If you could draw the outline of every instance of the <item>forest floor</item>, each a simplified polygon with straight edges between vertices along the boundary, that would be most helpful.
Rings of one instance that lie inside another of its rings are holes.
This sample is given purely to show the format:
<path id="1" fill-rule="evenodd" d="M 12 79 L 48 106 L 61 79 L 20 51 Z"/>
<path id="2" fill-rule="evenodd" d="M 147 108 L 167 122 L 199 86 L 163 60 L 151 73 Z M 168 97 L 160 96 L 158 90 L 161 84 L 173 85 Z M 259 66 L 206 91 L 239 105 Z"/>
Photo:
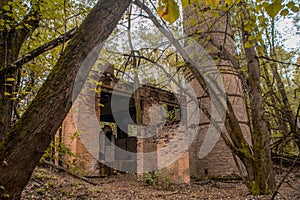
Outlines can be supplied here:
<path id="1" fill-rule="evenodd" d="M 76 178 L 64 172 L 57 172 L 56 170 L 42 167 L 38 167 L 33 174 L 30 181 L 26 187 L 22 194 L 22 199 L 106 199 L 113 200 L 117 199 L 128 200 L 138 199 L 140 200 L 145 199 L 149 200 L 178 199 L 184 200 L 193 199 L 235 199 L 239 200 L 242 199 L 246 200 L 255 199 L 260 199 L 265 200 L 270 199 L 271 196 L 264 196 L 254 197 L 249 194 L 245 185 L 240 181 L 233 181 L 193 180 L 191 184 L 187 185 L 173 185 L 167 184 L 161 185 L 155 184 L 147 185 L 144 180 L 138 179 L 135 175 L 129 174 L 121 174 L 103 178 L 88 179 L 97 184 L 93 185 L 82 180 Z M 300 171 L 299 168 L 293 171 L 286 180 L 279 191 L 279 195 L 277 195 L 275 199 L 300 199 Z M 276 176 L 279 182 L 281 180 L 285 173 Z"/>

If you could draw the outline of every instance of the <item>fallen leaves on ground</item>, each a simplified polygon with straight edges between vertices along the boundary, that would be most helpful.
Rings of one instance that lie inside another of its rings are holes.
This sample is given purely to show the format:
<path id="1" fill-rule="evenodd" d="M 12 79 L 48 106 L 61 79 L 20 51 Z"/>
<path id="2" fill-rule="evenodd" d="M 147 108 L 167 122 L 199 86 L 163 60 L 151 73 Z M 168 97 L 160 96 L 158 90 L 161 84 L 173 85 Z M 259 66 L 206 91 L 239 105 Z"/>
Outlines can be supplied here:
<path id="1" fill-rule="evenodd" d="M 203 199 L 207 200 L 212 199 L 232 199 L 241 200 L 260 199 L 265 200 L 270 199 L 270 196 L 253 197 L 248 193 L 246 185 L 239 181 L 229 181 L 225 182 L 208 180 L 193 180 L 191 184 L 187 185 L 147 185 L 132 174 L 121 174 L 103 178 L 96 178 L 92 179 L 99 184 L 95 186 L 75 178 L 65 173 L 59 172 L 50 169 L 38 167 L 34 172 L 30 181 L 22 194 L 22 199 L 74 199 L 83 200 L 87 199 L 91 200 L 95 199 L 124 200 L 132 200 L 136 199 L 141 200 L 163 200 L 167 199 L 172 200 L 194 200 Z M 282 187 L 279 194 L 275 199 L 300 199 L 300 175 L 294 172 Z M 279 181 L 281 176 L 277 176 Z"/>

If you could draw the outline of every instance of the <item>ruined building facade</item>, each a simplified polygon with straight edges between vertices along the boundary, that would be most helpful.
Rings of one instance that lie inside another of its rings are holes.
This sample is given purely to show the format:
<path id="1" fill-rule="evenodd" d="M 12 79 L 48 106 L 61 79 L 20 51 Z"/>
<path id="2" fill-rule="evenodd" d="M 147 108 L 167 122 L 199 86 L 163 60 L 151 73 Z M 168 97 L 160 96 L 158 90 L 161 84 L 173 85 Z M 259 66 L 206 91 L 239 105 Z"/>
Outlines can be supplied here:
<path id="1" fill-rule="evenodd" d="M 136 116 L 135 103 L 132 93 L 132 84 L 124 83 L 116 89 L 118 81 L 114 76 L 113 71 L 102 74 L 100 89 L 94 97 L 94 108 L 91 109 L 98 120 L 98 129 L 91 122 L 91 114 L 85 114 L 85 104 L 80 105 L 80 112 L 75 112 L 72 108 L 61 126 L 60 135 L 62 142 L 75 154 L 79 155 L 79 158 L 69 157 L 64 158 L 74 162 L 82 167 L 87 175 L 92 176 L 100 176 L 107 175 L 117 170 L 128 172 L 139 173 L 158 170 L 167 177 L 169 181 L 176 183 L 189 183 L 191 177 L 220 176 L 235 174 L 240 174 L 236 164 L 240 162 L 232 153 L 220 137 L 212 150 L 203 158 L 199 158 L 199 150 L 202 144 L 208 128 L 210 125 L 209 121 L 203 113 L 200 114 L 200 125 L 194 138 L 190 140 L 186 127 L 181 125 L 187 121 L 184 113 L 188 108 L 182 108 L 179 101 L 183 102 L 187 99 L 167 91 L 148 85 L 143 85 L 139 87 L 140 99 L 142 114 L 142 128 L 135 129 L 134 126 Z M 225 85 L 229 92 L 227 93 L 240 93 L 240 95 L 233 95 L 229 97 L 235 106 L 236 114 L 246 135 L 246 138 L 250 138 L 247 122 L 247 117 L 243 96 L 238 78 L 234 80 L 225 79 Z M 208 98 L 202 91 L 201 87 L 196 80 L 192 80 L 191 84 L 198 97 L 201 97 L 201 104 L 209 106 Z M 109 139 L 111 143 L 100 142 L 101 138 L 100 130 L 105 124 L 111 126 L 113 134 Z M 129 100 L 127 106 L 116 106 L 114 116 L 111 108 L 112 94 L 116 96 L 117 104 L 123 105 L 121 101 Z M 90 128 L 86 129 L 77 126 L 81 123 Z M 165 115 L 161 114 L 160 110 L 163 104 Z M 82 122 L 78 123 L 78 116 L 81 116 Z M 105 151 L 106 157 L 101 155 L 101 151 Z M 229 87 L 233 84 L 237 84 L 239 87 Z M 116 114 L 119 118 L 117 124 L 115 118 Z M 130 120 L 126 114 L 128 111 L 130 115 Z M 92 132 L 91 136 L 88 132 Z"/>

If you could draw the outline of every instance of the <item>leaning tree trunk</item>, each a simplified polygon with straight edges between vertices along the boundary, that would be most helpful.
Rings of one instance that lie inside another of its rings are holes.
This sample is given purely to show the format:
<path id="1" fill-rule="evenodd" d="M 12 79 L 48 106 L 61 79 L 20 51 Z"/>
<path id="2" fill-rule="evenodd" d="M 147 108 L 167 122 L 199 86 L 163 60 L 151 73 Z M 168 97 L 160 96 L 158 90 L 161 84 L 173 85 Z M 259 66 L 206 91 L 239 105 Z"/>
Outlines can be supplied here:
<path id="1" fill-rule="evenodd" d="M 249 179 L 253 179 L 253 168 L 251 155 L 251 151 L 249 145 L 251 141 L 251 137 L 248 117 L 242 87 L 242 83 L 236 68 L 237 62 L 234 58 L 236 53 L 235 52 L 234 40 L 228 18 L 227 13 L 222 11 L 213 11 L 206 5 L 197 2 L 184 9 L 184 17 L 185 33 L 187 34 L 201 44 L 214 60 L 217 67 L 220 72 L 224 82 L 224 86 L 228 97 L 227 106 L 227 114 L 225 124 L 227 134 L 223 134 L 223 138 L 229 136 L 232 144 L 229 144 L 225 139 L 225 143 L 230 146 L 232 151 L 236 153 L 244 165 L 246 169 Z M 233 158 L 225 154 L 231 154 L 229 147 L 227 152 L 217 152 L 224 155 L 215 156 L 216 160 L 212 162 L 218 162 L 218 158 L 223 157 L 226 162 L 224 160 L 224 169 L 229 165 L 234 168 L 231 163 L 234 163 Z M 211 101 L 208 100 L 210 94 L 203 95 L 204 88 L 199 87 L 199 83 L 195 81 L 194 85 L 198 90 L 199 99 L 208 107 Z M 200 130 L 203 135 L 209 126 L 209 123 L 201 123 L 202 128 Z M 224 142 L 218 141 L 216 148 L 222 148 L 221 146 L 225 145 Z M 216 18 L 212 13 L 212 12 L 218 13 Z M 200 159 L 199 166 L 203 165 Z M 197 146 L 200 146 L 201 141 L 199 141 Z M 194 158 L 192 162 L 196 161 Z"/>
<path id="2" fill-rule="evenodd" d="M 9 199 L 19 199 L 22 191 L 45 150 L 71 107 L 72 92 L 78 94 L 80 88 L 76 88 L 74 92 L 72 88 L 77 74 L 83 62 L 87 56 L 93 49 L 107 38 L 113 30 L 130 3 L 130 0 L 100 0 L 95 6 L 84 21 L 76 34 L 67 47 L 59 60 L 42 86 L 37 95 L 19 121 L 13 126 L 0 144 L 0 185 L 4 186 L 4 190 L 0 190 L 0 194 L 1 198 L 9 195 Z M 93 64 L 85 67 L 82 77 L 86 77 Z M 96 60 L 92 59 L 90 63 Z"/>

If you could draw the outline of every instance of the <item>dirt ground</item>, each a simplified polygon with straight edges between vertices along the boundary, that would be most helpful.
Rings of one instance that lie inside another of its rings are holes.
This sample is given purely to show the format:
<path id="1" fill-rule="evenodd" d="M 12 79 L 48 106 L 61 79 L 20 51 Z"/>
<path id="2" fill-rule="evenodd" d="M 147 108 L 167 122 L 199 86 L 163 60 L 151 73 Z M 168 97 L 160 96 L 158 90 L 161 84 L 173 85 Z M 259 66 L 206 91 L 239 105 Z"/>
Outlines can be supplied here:
<path id="1" fill-rule="evenodd" d="M 39 167 L 35 171 L 30 181 L 22 194 L 22 199 L 87 199 L 132 200 L 136 199 L 140 200 L 145 199 L 149 200 L 178 199 L 178 200 L 199 199 L 207 200 L 212 199 L 236 199 L 241 200 L 260 199 L 264 200 L 270 199 L 270 196 L 262 196 L 256 197 L 249 195 L 246 186 L 240 181 L 229 181 L 193 180 L 191 184 L 187 185 L 173 185 L 165 184 L 161 185 L 155 184 L 149 185 L 132 174 L 121 174 L 103 178 L 97 178 L 89 179 L 98 184 L 94 185 L 73 177 L 63 172 L 57 172 L 57 171 Z M 293 200 L 300 199 L 300 173 L 298 168 L 294 173 L 292 173 L 283 185 L 275 199 L 291 199 Z M 283 175 L 278 175 L 276 179 L 280 180 Z"/>

